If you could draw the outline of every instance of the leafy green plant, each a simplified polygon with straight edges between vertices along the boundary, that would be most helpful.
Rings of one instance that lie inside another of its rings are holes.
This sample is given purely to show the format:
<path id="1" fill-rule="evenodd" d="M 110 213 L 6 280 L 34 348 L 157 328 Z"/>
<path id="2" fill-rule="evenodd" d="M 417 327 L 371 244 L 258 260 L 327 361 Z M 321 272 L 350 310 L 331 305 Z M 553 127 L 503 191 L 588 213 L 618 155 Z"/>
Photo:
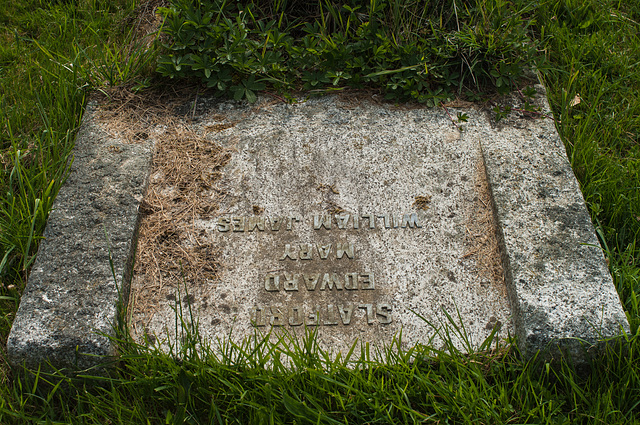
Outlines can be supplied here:
<path id="1" fill-rule="evenodd" d="M 174 0 L 170 7 L 162 9 L 165 19 L 163 32 L 169 37 L 158 60 L 158 73 L 170 78 L 199 78 L 222 94 L 227 93 L 238 99 L 255 100 L 255 91 L 264 83 L 282 91 L 303 90 L 324 91 L 345 88 L 373 88 L 383 91 L 388 99 L 413 100 L 433 106 L 457 96 L 462 98 L 467 89 L 482 90 L 489 86 L 502 93 L 516 87 L 529 67 L 538 65 L 537 42 L 530 39 L 527 34 L 529 8 L 498 0 L 478 1 L 458 10 L 456 4 L 441 7 L 439 16 L 429 15 L 430 6 L 422 2 L 371 2 L 367 5 L 352 0 L 339 3 L 323 0 L 316 2 L 318 17 L 304 17 L 294 20 L 283 19 L 281 10 L 268 8 L 261 2 L 234 3 L 223 0 L 198 1 Z M 451 28 L 451 18 L 455 15 L 457 27 Z"/>

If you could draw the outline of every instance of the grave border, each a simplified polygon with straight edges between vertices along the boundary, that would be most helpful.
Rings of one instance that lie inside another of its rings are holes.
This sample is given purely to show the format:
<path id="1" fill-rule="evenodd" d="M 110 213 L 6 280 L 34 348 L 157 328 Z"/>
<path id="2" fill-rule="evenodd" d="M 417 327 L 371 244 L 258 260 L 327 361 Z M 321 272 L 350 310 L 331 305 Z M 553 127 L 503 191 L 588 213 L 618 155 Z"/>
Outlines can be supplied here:
<path id="1" fill-rule="evenodd" d="M 120 306 L 127 302 L 140 215 L 140 204 L 148 183 L 154 147 L 152 141 L 129 143 L 109 134 L 96 123 L 97 103 L 89 102 L 74 148 L 74 158 L 69 177 L 56 198 L 7 343 L 10 364 L 34 369 L 47 363 L 57 368 L 87 369 L 117 355 L 112 336 L 120 318 Z M 527 358 L 541 350 L 549 355 L 566 354 L 581 363 L 605 343 L 630 329 L 579 188 L 552 119 L 538 120 L 528 139 L 488 143 L 487 132 L 471 123 L 464 124 L 463 137 L 474 137 L 480 143 L 495 213 L 516 334 L 521 350 Z M 526 126 L 530 118 L 513 115 L 493 124 L 497 127 Z M 537 86 L 537 101 L 545 115 L 551 115 L 543 86 Z M 562 229 L 565 240 L 546 233 L 555 227 Z M 508 102 L 517 108 L 518 100 L 513 96 Z M 452 107 L 449 112 L 454 114 L 459 111 Z"/>

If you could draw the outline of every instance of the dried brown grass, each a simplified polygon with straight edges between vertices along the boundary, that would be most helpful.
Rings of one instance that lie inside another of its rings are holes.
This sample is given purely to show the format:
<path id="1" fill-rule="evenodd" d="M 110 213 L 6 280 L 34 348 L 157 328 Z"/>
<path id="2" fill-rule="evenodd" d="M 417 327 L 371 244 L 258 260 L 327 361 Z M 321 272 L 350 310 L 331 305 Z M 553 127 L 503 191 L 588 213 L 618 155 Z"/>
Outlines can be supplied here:
<path id="1" fill-rule="evenodd" d="M 162 24 L 162 17 L 158 12 L 158 8 L 170 6 L 168 0 L 151 0 L 140 2 L 136 7 L 131 15 L 120 24 L 124 27 L 133 27 L 134 35 L 134 39 L 139 42 L 143 42 L 147 48 L 151 47 Z"/>
<path id="2" fill-rule="evenodd" d="M 215 184 L 221 177 L 221 170 L 230 158 L 230 153 L 218 145 L 192 132 L 174 126 L 161 135 L 162 141 L 158 144 L 154 158 L 150 185 L 141 207 L 143 215 L 141 222 L 138 244 L 135 273 L 139 278 L 136 282 L 135 295 L 132 306 L 135 311 L 147 311 L 154 300 L 174 294 L 179 286 L 187 282 L 195 286 L 210 285 L 217 280 L 220 267 L 218 253 L 207 232 L 194 226 L 196 220 L 210 218 L 218 209 L 218 202 L 222 194 Z"/>
<path id="3" fill-rule="evenodd" d="M 129 311 L 152 311 L 159 300 L 172 296 L 186 281 L 191 285 L 214 287 L 220 267 L 218 253 L 205 231 L 195 227 L 196 220 L 211 218 L 218 209 L 218 201 L 223 194 L 215 183 L 220 179 L 222 167 L 231 159 L 230 151 L 187 128 L 190 116 L 178 113 L 197 98 L 197 86 L 186 85 L 181 87 L 162 87 L 136 94 L 127 85 L 106 90 L 97 100 L 99 104 L 97 119 L 101 126 L 114 137 L 129 143 L 156 143 L 150 179 L 146 194 L 140 205 L 141 218 Z M 204 132 L 220 131 L 235 125 L 219 115 L 220 123 L 204 128 Z"/>
<path id="4" fill-rule="evenodd" d="M 494 212 L 490 190 L 488 184 L 484 163 L 481 159 L 476 168 L 475 185 L 477 196 L 475 203 L 470 208 L 466 229 L 467 250 L 463 258 L 474 258 L 477 270 L 483 284 L 492 284 L 504 294 L 506 294 L 506 284 L 498 236 L 497 223 Z"/>

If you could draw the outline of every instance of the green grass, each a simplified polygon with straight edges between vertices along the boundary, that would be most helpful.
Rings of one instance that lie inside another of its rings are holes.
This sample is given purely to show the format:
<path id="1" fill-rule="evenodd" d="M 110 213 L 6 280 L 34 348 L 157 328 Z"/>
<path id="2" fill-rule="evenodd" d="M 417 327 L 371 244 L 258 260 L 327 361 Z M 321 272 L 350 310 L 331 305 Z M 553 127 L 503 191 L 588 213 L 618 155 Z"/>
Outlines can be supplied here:
<path id="1" fill-rule="evenodd" d="M 567 148 L 567 153 L 579 182 L 606 255 L 617 287 L 635 331 L 640 323 L 637 295 L 640 291 L 640 245 L 636 242 L 640 234 L 640 77 L 640 37 L 640 5 L 632 2 L 625 3 L 611 2 L 599 7 L 597 2 L 573 2 L 559 3 L 540 11 L 538 21 L 549 23 L 546 30 L 551 35 L 548 49 L 550 61 L 553 65 L 545 75 L 549 98 L 559 123 L 558 128 Z M 578 105 L 570 106 L 576 95 L 582 99 Z"/>
<path id="2" fill-rule="evenodd" d="M 125 18 L 132 15 L 134 6 L 133 0 L 107 1 L 51 2 L 34 0 L 29 2 L 3 2 L 7 6 L 0 9 L 0 117 L 0 259 L 0 341 L 4 341 L 30 266 L 32 262 L 54 198 L 64 179 L 75 134 L 81 119 L 87 94 L 95 88 L 130 82 L 134 77 L 145 78 L 144 70 L 154 50 L 133 52 L 126 48 L 133 34 L 125 25 Z"/>
<path id="3" fill-rule="evenodd" d="M 442 352 L 421 345 L 408 352 L 399 351 L 394 344 L 379 354 L 377 359 L 367 357 L 331 359 L 315 345 L 312 332 L 300 341 L 284 338 L 274 344 L 258 337 L 239 345 L 228 344 L 217 354 L 202 345 L 196 330 L 187 331 L 186 343 L 171 355 L 124 342 L 118 367 L 109 378 L 92 377 L 89 370 L 84 378 L 68 378 L 39 374 L 40 385 L 25 384 L 34 380 L 17 380 L 7 392 L 8 402 L 0 401 L 0 419 L 5 423 L 44 420 L 89 424 L 168 423 L 433 423 L 629 423 L 638 418 L 639 384 L 637 343 L 631 342 L 629 351 L 623 356 L 619 347 L 611 347 L 585 378 L 564 361 L 553 365 L 537 360 L 523 362 L 516 350 L 503 348 L 466 355 L 451 348 Z M 291 363 L 282 363 L 285 356 Z"/>
<path id="4" fill-rule="evenodd" d="M 543 0 L 539 2 L 488 0 L 478 3 L 486 9 L 521 10 L 547 60 L 543 75 L 559 131 L 593 219 L 632 330 L 623 349 L 613 344 L 590 365 L 589 373 L 575 370 L 569 362 L 524 361 L 513 346 L 466 355 L 455 351 L 435 351 L 424 345 L 404 354 L 390 346 L 378 359 L 358 358 L 347 367 L 345 359 L 331 360 L 314 345 L 312 335 L 301 341 L 285 341 L 277 347 L 256 338 L 251 345 L 229 346 L 215 358 L 193 349 L 199 341 L 196 329 L 190 332 L 182 352 L 175 357 L 134 345 L 123 335 L 121 359 L 109 378 L 87 375 L 73 379 L 39 375 L 36 383 L 5 365 L 4 346 L 52 201 L 65 176 L 67 160 L 89 91 L 107 85 L 144 85 L 149 78 L 149 61 L 156 54 L 131 41 L 134 0 L 100 1 L 81 0 L 5 2 L 0 9 L 0 312 L 0 423 L 397 423 L 640 423 L 640 346 L 638 342 L 640 278 L 640 88 L 640 6 L 635 0 Z M 320 7 L 316 1 L 254 1 L 255 9 L 267 17 L 286 10 L 290 26 Z M 402 15 L 397 6 L 413 2 L 396 0 L 387 13 L 390 31 L 398 35 L 402 27 L 418 28 L 427 17 Z M 439 16 L 442 27 L 457 30 L 456 14 L 445 1 L 430 2 L 429 16 Z M 340 28 L 340 10 L 332 1 L 322 1 L 326 28 Z M 282 364 L 283 355 L 290 355 L 293 365 Z M 343 14 L 343 20 L 354 19 L 351 14 Z"/>
<path id="5" fill-rule="evenodd" d="M 221 95 L 232 95 L 236 99 L 256 100 L 255 92 L 269 86 L 282 93 L 298 90 L 314 93 L 336 92 L 348 88 L 379 90 L 388 100 L 403 101 L 412 100 L 432 106 L 460 97 L 479 97 L 487 91 L 505 93 L 519 84 L 529 68 L 539 64 L 543 56 L 536 53 L 541 41 L 527 37 L 527 31 L 534 22 L 531 2 L 511 2 L 499 0 L 466 2 L 458 8 L 441 1 L 427 2 L 408 0 L 362 2 L 355 0 L 338 2 L 307 0 L 288 8 L 284 3 L 274 7 L 263 1 L 230 2 L 225 0 L 199 1 L 172 0 L 170 7 L 161 9 L 166 17 L 163 32 L 168 36 L 158 60 L 158 73 L 171 78 L 196 78 Z"/>

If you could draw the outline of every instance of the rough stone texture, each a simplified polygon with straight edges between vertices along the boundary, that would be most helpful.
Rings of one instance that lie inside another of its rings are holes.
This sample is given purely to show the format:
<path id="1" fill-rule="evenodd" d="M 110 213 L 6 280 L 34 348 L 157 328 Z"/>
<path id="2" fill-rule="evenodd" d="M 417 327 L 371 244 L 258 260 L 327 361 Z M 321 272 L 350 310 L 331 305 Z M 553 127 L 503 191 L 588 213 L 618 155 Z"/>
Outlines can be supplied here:
<path id="1" fill-rule="evenodd" d="M 153 145 L 149 144 L 133 144 L 116 140 L 94 124 L 95 106 L 90 103 L 76 141 L 70 175 L 56 199 L 12 329 L 7 344 L 9 359 L 13 365 L 34 368 L 47 361 L 56 367 L 86 368 L 106 359 L 95 357 L 116 355 L 114 346 L 106 335 L 112 335 L 116 319 L 119 294 L 128 295 L 129 274 L 135 248 L 135 237 L 138 224 L 137 209 L 145 191 Z M 111 268 L 109 252 L 112 259 L 116 280 Z"/>
<path id="2" fill-rule="evenodd" d="M 367 102 L 349 104 L 333 96 L 296 105 L 286 105 L 262 100 L 255 106 L 200 101 L 196 120 L 182 123 L 190 130 L 234 150 L 220 185 L 210 195 L 225 193 L 217 218 L 301 216 L 290 231 L 219 232 L 218 221 L 194 216 L 193 229 L 208 237 L 220 250 L 221 278 L 189 288 L 190 301 L 204 335 L 213 339 L 252 334 L 256 306 L 299 306 L 306 314 L 320 304 L 323 345 L 340 350 L 355 340 L 387 343 L 401 327 L 405 343 L 430 342 L 434 332 L 410 310 L 436 323 L 444 321 L 443 308 L 457 318 L 458 311 L 475 344 L 481 341 L 498 321 L 514 330 L 527 357 L 551 345 L 582 359 L 580 340 L 592 346 L 629 328 L 578 187 L 551 119 L 530 119 L 517 112 L 497 124 L 489 111 L 449 106 L 449 114 L 467 113 L 468 119 L 460 133 L 442 109 L 403 109 Z M 96 355 L 116 354 L 107 337 L 116 321 L 119 292 L 126 297 L 138 219 L 138 206 L 145 189 L 155 136 L 144 144 L 128 144 L 97 128 L 90 105 L 76 145 L 72 174 L 57 198 L 7 345 L 11 363 L 33 367 L 46 360 L 57 366 L 86 367 L 96 363 Z M 486 176 L 476 170 L 483 164 L 493 198 L 506 281 L 501 290 L 499 278 L 488 282 L 468 255 L 473 248 L 465 237 L 474 221 L 475 184 Z M 284 273 L 333 273 L 374 271 L 376 291 L 318 290 L 313 294 L 284 290 Z M 173 335 L 176 288 L 160 287 L 133 294 L 150 300 L 151 308 L 133 311 L 132 324 L 139 334 L 153 334 L 161 338 Z M 353 243 L 354 259 L 280 260 L 288 244 L 332 244 Z M 337 217 L 358 214 L 364 227 L 364 213 L 401 215 L 415 213 L 424 226 L 420 228 L 384 227 L 384 218 L 376 218 L 376 229 L 339 229 Z M 389 324 L 374 310 L 368 324 L 365 305 L 390 304 L 394 320 Z M 341 320 L 336 307 L 347 302 L 355 304 L 351 326 L 329 323 Z M 332 230 L 313 230 L 313 215 L 333 213 Z M 264 278 L 269 272 L 282 275 L 280 291 L 266 291 Z M 270 309 L 261 331 L 279 323 Z M 291 311 L 282 311 L 283 328 L 298 331 L 302 326 L 287 326 Z M 417 208 L 416 196 L 430 197 L 425 209 Z M 117 281 L 113 279 L 109 263 L 109 243 Z M 541 94 L 538 102 L 547 114 L 549 108 Z"/>
<path id="3" fill-rule="evenodd" d="M 436 324 L 447 322 L 441 311 L 460 317 L 473 343 L 479 344 L 497 321 L 513 327 L 526 356 L 548 347 L 568 351 L 578 360 L 583 360 L 581 342 L 588 347 L 628 329 L 628 325 L 566 155 L 551 119 L 535 119 L 516 111 L 504 120 L 496 123 L 491 112 L 468 108 L 450 108 L 450 114 L 467 113 L 468 119 L 459 132 L 443 110 L 399 109 L 387 105 L 343 103 L 331 97 L 295 105 L 262 103 L 250 111 L 245 107 L 227 103 L 206 106 L 192 130 L 237 151 L 225 168 L 221 189 L 226 192 L 220 215 L 229 219 L 299 215 L 301 219 L 292 232 L 270 233 L 268 221 L 265 232 L 218 232 L 216 220 L 193 220 L 193 230 L 208 233 L 215 246 L 221 247 L 222 279 L 188 288 L 202 335 L 214 339 L 252 335 L 251 320 L 258 320 L 265 330 L 280 322 L 287 331 L 300 331 L 286 321 L 316 323 L 305 318 L 319 304 L 321 319 L 342 303 L 388 303 L 393 307 L 393 324 L 366 323 L 364 310 L 359 310 L 348 328 L 330 319 L 320 329 L 320 342 L 324 347 L 344 351 L 356 340 L 387 343 L 402 328 L 404 343 L 435 342 L 433 328 L 415 315 L 414 311 Z M 485 159 L 502 246 L 511 313 L 501 299 L 497 281 L 487 286 L 467 258 L 462 235 L 473 214 L 467 209 L 473 198 L 472 165 Z M 375 271 L 376 292 L 285 291 L 282 287 L 286 273 L 299 273 L 298 284 L 302 288 L 302 273 L 338 273 Z M 338 216 L 416 212 L 426 226 L 418 231 L 378 229 L 374 232 L 336 230 Z M 134 322 L 142 332 L 165 339 L 174 333 L 174 297 L 159 292 L 148 311 L 134 311 Z M 335 262 L 281 260 L 287 245 L 324 244 L 349 241 L 356 247 L 356 260 Z M 333 231 L 312 231 L 313 215 L 334 211 Z M 411 201 L 422 194 L 432 197 L 428 211 L 417 210 Z M 279 291 L 266 290 L 265 276 L 278 273 L 281 282 Z M 219 126 L 223 122 L 235 122 L 233 127 L 210 134 L 204 129 Z M 539 86 L 538 104 L 547 115 L 551 114 Z M 290 306 L 300 307 L 301 317 Z M 511 107 L 523 107 L 511 99 Z"/>
<path id="4" fill-rule="evenodd" d="M 370 103 L 355 106 L 335 97 L 325 97 L 294 105 L 259 103 L 249 114 L 245 105 L 225 104 L 213 105 L 190 126 L 191 131 L 234 150 L 217 187 L 201 192 L 201 198 L 223 193 L 219 214 L 212 219 L 197 218 L 174 233 L 186 252 L 198 234 L 206 233 L 220 251 L 220 277 L 204 283 L 185 281 L 192 310 L 198 317 L 200 335 L 214 341 L 230 336 L 237 341 L 253 334 L 255 329 L 279 334 L 281 330 L 303 336 L 304 326 L 319 324 L 318 343 L 325 349 L 347 351 L 357 341 L 381 348 L 402 331 L 403 347 L 430 342 L 439 347 L 442 341 L 433 328 L 449 324 L 445 311 L 459 323 L 458 315 L 474 347 L 483 342 L 498 322 L 503 324 L 501 336 L 506 336 L 511 316 L 504 281 L 498 276 L 491 280 L 480 274 L 468 238 L 468 229 L 476 213 L 478 166 L 482 160 L 477 140 L 468 138 L 453 125 L 444 111 L 420 108 L 410 109 Z M 138 291 L 134 282 L 135 296 L 144 300 L 144 309 L 133 308 L 134 325 L 139 332 L 163 339 L 176 335 L 174 314 L 176 289 L 164 281 Z M 220 232 L 218 219 L 266 220 L 264 230 Z M 353 258 L 337 257 L 338 244 L 353 245 Z M 331 229 L 314 229 L 314 217 L 329 217 Z M 347 290 L 346 278 L 357 272 L 360 288 Z M 416 215 L 421 228 L 402 225 L 404 216 Z M 316 289 L 307 289 L 303 276 L 319 275 Z M 273 230 L 268 222 L 276 217 L 285 217 L 279 230 Z M 221 131 L 207 131 L 207 128 L 220 128 L 225 121 L 237 124 Z M 424 209 L 417 208 L 416 197 L 430 199 Z M 340 281 L 332 290 L 324 281 L 335 277 Z M 376 289 L 368 289 L 363 274 L 374 280 Z M 312 247 L 309 257 L 299 251 L 309 243 Z M 271 275 L 278 276 L 280 286 L 266 280 Z M 321 246 L 329 247 L 326 260 L 321 258 Z M 370 228 L 369 214 L 374 214 L 375 229 Z M 286 289 L 286 275 L 296 278 Z M 453 339 L 462 350 L 467 348 L 463 341 Z M 319 309 L 320 318 L 309 318 Z M 173 192 L 176 188 L 166 187 L 162 192 Z M 485 119 L 476 112 L 472 119 Z M 489 228 L 486 237 L 495 237 Z M 353 217 L 360 217 L 356 228 Z M 339 219 L 346 221 L 341 230 Z"/>
<path id="5" fill-rule="evenodd" d="M 567 158 L 564 147 L 551 120 L 538 120 L 534 122 L 510 118 L 499 124 L 497 138 L 491 128 L 474 125 L 467 132 L 481 143 L 504 250 L 504 259 L 516 333 L 522 350 L 527 357 L 540 350 L 547 349 L 547 353 L 567 352 L 579 362 L 585 359 L 584 348 L 596 348 L 597 343 L 630 330 L 576 179 Z M 546 99 L 539 94 L 538 101 L 543 113 L 551 115 Z"/>

